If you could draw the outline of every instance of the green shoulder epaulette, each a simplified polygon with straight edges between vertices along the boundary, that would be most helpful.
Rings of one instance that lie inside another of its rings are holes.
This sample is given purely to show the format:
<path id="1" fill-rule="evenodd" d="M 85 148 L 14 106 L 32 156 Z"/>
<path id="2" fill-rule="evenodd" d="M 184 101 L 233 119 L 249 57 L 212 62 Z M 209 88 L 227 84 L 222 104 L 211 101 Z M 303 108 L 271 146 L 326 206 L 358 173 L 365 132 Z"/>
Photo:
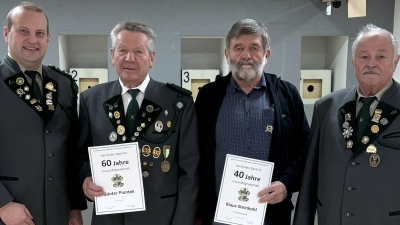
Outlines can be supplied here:
<path id="1" fill-rule="evenodd" d="M 167 82 L 167 86 L 184 94 L 187 95 L 191 96 L 192 94 L 192 92 L 190 90 L 186 89 L 174 84 L 175 83 Z"/>
<path id="2" fill-rule="evenodd" d="M 76 80 L 73 79 L 72 75 L 65 71 L 66 70 L 61 70 L 60 68 L 50 64 L 49 63 L 48 67 L 56 71 L 65 76 L 71 80 L 71 85 L 72 89 L 75 93 L 77 96 L 78 92 L 78 87 L 76 83 Z"/>

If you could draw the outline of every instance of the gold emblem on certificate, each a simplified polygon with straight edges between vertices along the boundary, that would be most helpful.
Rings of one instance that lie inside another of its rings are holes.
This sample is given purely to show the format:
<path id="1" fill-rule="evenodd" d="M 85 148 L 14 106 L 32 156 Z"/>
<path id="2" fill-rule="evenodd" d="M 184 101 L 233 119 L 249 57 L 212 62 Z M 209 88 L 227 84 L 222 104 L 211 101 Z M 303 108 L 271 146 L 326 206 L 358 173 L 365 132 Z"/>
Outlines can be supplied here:
<path id="1" fill-rule="evenodd" d="M 238 191 L 239 197 L 237 198 L 241 201 L 247 202 L 249 199 L 248 197 L 250 194 L 249 190 L 246 188 L 242 188 L 242 189 Z"/>
<path id="2" fill-rule="evenodd" d="M 113 181 L 113 186 L 119 188 L 117 187 L 121 187 L 125 185 L 124 184 L 123 182 L 122 184 L 123 178 L 120 174 L 115 174 L 111 179 L 112 183 Z"/>

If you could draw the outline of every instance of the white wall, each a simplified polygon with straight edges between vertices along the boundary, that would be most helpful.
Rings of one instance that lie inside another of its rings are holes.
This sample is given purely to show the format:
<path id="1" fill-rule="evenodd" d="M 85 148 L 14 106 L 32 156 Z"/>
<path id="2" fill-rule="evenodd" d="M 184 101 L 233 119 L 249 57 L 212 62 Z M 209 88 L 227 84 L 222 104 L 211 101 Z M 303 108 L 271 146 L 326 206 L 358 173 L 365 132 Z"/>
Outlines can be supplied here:
<path id="1" fill-rule="evenodd" d="M 397 40 L 400 40 L 400 0 L 395 0 L 395 5 L 394 18 L 393 33 Z M 394 79 L 398 81 L 399 83 L 400 79 L 400 66 L 397 66 L 397 69 L 394 74 Z"/>

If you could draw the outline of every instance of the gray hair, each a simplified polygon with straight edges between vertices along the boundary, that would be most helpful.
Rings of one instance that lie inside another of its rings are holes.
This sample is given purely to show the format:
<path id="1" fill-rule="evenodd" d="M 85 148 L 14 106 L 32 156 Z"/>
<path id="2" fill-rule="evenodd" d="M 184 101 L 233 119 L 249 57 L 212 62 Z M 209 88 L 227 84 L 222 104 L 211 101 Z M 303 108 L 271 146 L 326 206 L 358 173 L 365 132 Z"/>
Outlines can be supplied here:
<path id="1" fill-rule="evenodd" d="M 117 24 L 112 30 L 110 35 L 111 37 L 112 44 L 112 48 L 115 49 L 116 40 L 116 36 L 122 31 L 125 30 L 133 32 L 140 32 L 146 35 L 149 39 L 147 48 L 148 48 L 149 53 L 152 53 L 154 51 L 155 47 L 156 35 L 153 30 L 146 25 L 146 24 L 136 21 L 125 21 Z"/>
<path id="2" fill-rule="evenodd" d="M 49 22 L 48 18 L 43 9 L 34 3 L 30 2 L 21 2 L 21 3 L 12 8 L 9 12 L 6 18 L 6 22 L 5 27 L 10 31 L 12 27 L 13 23 L 12 18 L 13 11 L 18 8 L 22 8 L 23 10 L 36 12 L 44 14 L 47 21 L 47 32 L 49 35 Z"/>
<path id="3" fill-rule="evenodd" d="M 270 49 L 270 38 L 267 32 L 267 28 L 262 24 L 252 19 L 243 19 L 238 21 L 231 27 L 231 28 L 229 32 L 226 37 L 226 48 L 229 49 L 230 45 L 230 40 L 234 38 L 236 39 L 240 37 L 241 35 L 250 34 L 256 34 L 261 36 L 263 44 L 264 50 L 266 50 Z"/>
<path id="4" fill-rule="evenodd" d="M 398 42 L 392 33 L 382 28 L 376 26 L 370 23 L 362 27 L 358 33 L 357 32 L 357 36 L 353 43 L 352 48 L 352 57 L 356 56 L 355 55 L 355 52 L 358 46 L 360 39 L 365 35 L 371 32 L 377 32 L 383 34 L 385 34 L 389 36 L 391 40 L 394 52 L 395 59 L 398 54 Z"/>

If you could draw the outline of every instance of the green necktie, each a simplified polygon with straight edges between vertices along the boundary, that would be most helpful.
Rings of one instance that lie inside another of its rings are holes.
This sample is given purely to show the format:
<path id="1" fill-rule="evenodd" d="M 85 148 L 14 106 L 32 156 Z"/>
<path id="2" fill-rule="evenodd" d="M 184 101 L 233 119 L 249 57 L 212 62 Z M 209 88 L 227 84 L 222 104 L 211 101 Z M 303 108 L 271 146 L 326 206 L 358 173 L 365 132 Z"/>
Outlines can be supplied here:
<path id="1" fill-rule="evenodd" d="M 358 124 L 357 127 L 357 140 L 360 141 L 365 130 L 368 124 L 371 119 L 370 112 L 370 106 L 372 103 L 376 98 L 377 97 L 371 97 L 367 98 L 361 97 L 360 100 L 363 104 L 359 112 L 357 119 Z"/>
<path id="2" fill-rule="evenodd" d="M 134 120 L 139 110 L 139 106 L 136 100 L 136 98 L 137 94 L 141 91 L 138 89 L 131 89 L 127 91 L 129 92 L 129 93 L 132 97 L 132 99 L 129 104 L 127 110 L 126 118 L 127 120 L 127 125 L 128 131 L 131 136 L 133 135 L 135 130 L 134 127 Z"/>
<path id="3" fill-rule="evenodd" d="M 39 73 L 36 71 L 32 71 L 26 70 L 25 73 L 32 79 L 31 88 L 35 96 L 40 105 L 42 101 L 42 95 L 41 90 L 39 86 L 37 81 L 36 80 L 36 75 Z"/>

